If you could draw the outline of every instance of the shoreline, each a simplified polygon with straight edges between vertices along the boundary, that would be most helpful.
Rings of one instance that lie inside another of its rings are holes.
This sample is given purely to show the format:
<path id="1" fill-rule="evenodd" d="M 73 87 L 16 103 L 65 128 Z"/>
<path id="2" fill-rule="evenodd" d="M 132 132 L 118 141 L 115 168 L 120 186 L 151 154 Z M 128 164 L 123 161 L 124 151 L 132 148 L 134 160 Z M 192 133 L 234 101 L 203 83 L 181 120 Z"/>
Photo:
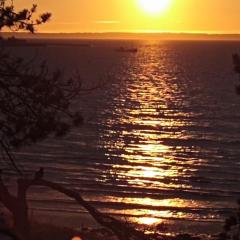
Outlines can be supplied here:
<path id="1" fill-rule="evenodd" d="M 72 228 L 76 230 L 87 229 L 98 229 L 103 227 L 96 222 L 88 213 L 72 213 L 48 211 L 35 210 L 30 212 L 30 218 L 34 221 L 36 221 L 42 224 L 48 224 L 60 227 L 67 228 Z M 153 229 L 159 228 L 163 234 L 170 236 L 175 236 L 179 234 L 202 235 L 204 233 L 205 236 L 214 236 L 220 233 L 222 229 L 223 224 L 221 223 L 211 224 L 210 226 L 209 222 L 196 222 L 180 220 L 177 221 L 169 220 L 161 224 L 149 226 L 146 225 L 132 224 L 138 227 L 137 228 L 151 232 L 155 230 Z M 122 217 L 121 220 L 128 222 L 126 218 Z"/>
<path id="2" fill-rule="evenodd" d="M 58 236 L 61 233 L 69 237 L 71 234 L 76 233 L 82 234 L 81 236 L 88 236 L 83 240 L 100 240 L 102 235 L 105 234 L 105 240 L 117 240 L 111 232 L 111 231 L 103 227 L 97 223 L 95 221 L 89 214 L 85 213 L 80 214 L 78 213 L 72 213 L 66 214 L 66 212 L 51 212 L 39 211 L 35 209 L 35 211 L 29 210 L 29 217 L 32 224 L 34 234 L 43 236 L 38 239 L 41 240 L 46 239 L 46 236 L 51 235 L 51 238 Z M 182 240 L 181 236 L 187 236 L 187 238 L 183 240 L 214 240 L 218 236 L 222 229 L 216 226 L 214 228 L 207 223 L 194 223 L 188 222 L 189 224 L 185 222 L 178 221 L 167 224 L 163 224 L 157 227 L 150 227 L 133 225 L 138 229 L 143 231 L 149 235 L 155 234 L 158 237 L 155 239 L 174 240 Z M 12 229 L 12 224 L 11 217 L 8 212 L 4 213 L 7 225 Z M 62 236 L 59 237 L 56 238 L 60 240 Z M 62 238 L 65 239 L 72 239 L 70 238 Z"/>

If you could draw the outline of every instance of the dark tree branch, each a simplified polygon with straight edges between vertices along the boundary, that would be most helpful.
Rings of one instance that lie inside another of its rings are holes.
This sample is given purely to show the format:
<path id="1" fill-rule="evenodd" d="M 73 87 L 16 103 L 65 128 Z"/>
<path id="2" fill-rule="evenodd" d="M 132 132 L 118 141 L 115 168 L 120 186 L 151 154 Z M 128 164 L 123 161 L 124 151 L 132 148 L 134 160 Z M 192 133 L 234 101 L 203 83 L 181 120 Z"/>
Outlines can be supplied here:
<path id="1" fill-rule="evenodd" d="M 113 232 L 120 240 L 137 240 L 142 239 L 140 240 L 145 240 L 150 239 L 142 232 L 137 230 L 133 227 L 125 224 L 125 223 L 114 218 L 106 214 L 104 214 L 99 211 L 82 198 L 82 196 L 76 191 L 66 188 L 61 185 L 60 184 L 41 179 L 35 180 L 22 179 L 20 180 L 19 181 L 19 186 L 21 186 L 24 191 L 27 191 L 30 187 L 35 186 L 40 186 L 47 187 L 64 194 L 69 197 L 73 199 L 88 211 L 91 216 L 102 226 L 107 228 Z"/>
<path id="2" fill-rule="evenodd" d="M 11 154 L 12 150 L 23 145 L 28 145 L 42 140 L 52 135 L 58 136 L 62 136 L 66 134 L 72 126 L 77 126 L 82 123 L 82 119 L 81 114 L 77 111 L 70 109 L 72 102 L 81 92 L 81 83 L 80 79 L 66 79 L 62 78 L 61 73 L 58 71 L 50 75 L 45 64 L 42 64 L 40 69 L 34 71 L 32 67 L 25 66 L 24 62 L 20 59 L 14 59 L 6 54 L 1 54 L 0 61 L 0 143 L 2 148 L 5 152 L 16 171 L 20 172 Z"/>
<path id="3" fill-rule="evenodd" d="M 35 15 L 37 9 L 37 5 L 34 4 L 30 9 L 24 9 L 16 12 L 13 3 L 13 1 L 1 0 L 0 1 L 0 30 L 4 27 L 10 28 L 12 30 L 16 31 L 20 30 L 24 30 L 29 31 L 33 33 L 35 32 L 35 27 L 42 24 L 47 22 L 50 18 L 51 14 L 47 12 L 42 14 L 38 17 L 34 19 L 34 13 Z"/>
<path id="4" fill-rule="evenodd" d="M 14 203 L 16 202 L 16 198 L 11 195 L 8 190 L 3 181 L 1 177 L 0 178 L 0 200 L 9 211 L 12 212 L 14 211 L 14 205 L 15 205 Z"/>
<path id="5" fill-rule="evenodd" d="M 22 175 L 22 172 L 17 165 L 12 154 L 10 153 L 9 148 L 10 147 L 5 146 L 4 142 L 0 141 L 0 145 L 2 149 L 6 154 L 8 158 L 9 159 L 12 166 L 17 172 L 18 174 Z"/>

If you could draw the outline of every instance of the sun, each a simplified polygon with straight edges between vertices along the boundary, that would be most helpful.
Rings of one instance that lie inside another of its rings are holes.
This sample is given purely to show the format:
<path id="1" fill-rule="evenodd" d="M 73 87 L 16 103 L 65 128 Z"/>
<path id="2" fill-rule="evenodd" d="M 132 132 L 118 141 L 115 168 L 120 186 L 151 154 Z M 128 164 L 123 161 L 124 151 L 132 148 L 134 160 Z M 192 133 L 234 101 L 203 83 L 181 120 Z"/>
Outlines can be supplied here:
<path id="1" fill-rule="evenodd" d="M 146 12 L 152 15 L 158 15 L 163 13 L 170 7 L 171 1 L 172 0 L 138 0 L 139 3 L 141 8 Z"/>

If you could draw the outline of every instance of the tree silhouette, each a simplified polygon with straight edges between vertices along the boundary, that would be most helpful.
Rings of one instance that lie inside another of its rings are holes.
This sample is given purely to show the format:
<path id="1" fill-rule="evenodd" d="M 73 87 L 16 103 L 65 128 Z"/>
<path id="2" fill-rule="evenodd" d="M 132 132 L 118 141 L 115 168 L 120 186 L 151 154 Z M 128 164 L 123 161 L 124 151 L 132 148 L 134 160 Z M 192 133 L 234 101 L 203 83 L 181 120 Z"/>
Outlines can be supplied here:
<path id="1" fill-rule="evenodd" d="M 19 11 L 15 11 L 13 0 L 0 0 L 0 30 L 1 30 L 5 27 L 15 31 L 21 30 L 25 30 L 29 31 L 33 33 L 35 30 L 35 26 L 40 25 L 46 22 L 50 19 L 51 15 L 49 12 L 41 14 L 38 18 L 34 18 L 34 14 L 35 14 L 37 9 L 37 5 L 34 4 L 30 9 L 23 9 Z"/>
<path id="2" fill-rule="evenodd" d="M 50 135 L 62 136 L 67 133 L 71 126 L 80 124 L 82 120 L 80 113 L 71 109 L 71 102 L 79 95 L 81 88 L 81 82 L 79 78 L 64 79 L 59 71 L 49 73 L 47 66 L 44 62 L 36 69 L 22 58 L 13 58 L 2 49 L 0 53 L 0 146 L 3 152 L 8 158 L 16 170 L 20 172 L 11 153 L 14 148 L 18 148 L 22 146 L 37 142 L 46 138 Z M 39 17 L 34 19 L 34 14 L 38 6 L 33 5 L 31 9 L 26 9 L 16 12 L 12 1 L 7 4 L 5 0 L 0 0 L 0 30 L 7 27 L 13 30 L 26 30 L 33 33 L 36 26 L 48 21 L 51 15 L 50 13 L 43 13 Z"/>
<path id="3" fill-rule="evenodd" d="M 223 228 L 223 232 L 219 235 L 218 240 L 240 240 L 240 199 L 237 201 L 238 207 L 236 210 L 236 212 L 227 218 L 226 217 L 225 223 Z M 240 80 L 240 56 L 237 54 L 233 54 L 232 56 L 234 68 L 234 70 L 239 76 L 239 82 Z M 236 87 L 236 92 L 239 96 L 240 94 L 240 83 L 238 83 L 238 85 Z"/>
<path id="4" fill-rule="evenodd" d="M 218 240 L 240 240 L 240 200 L 238 200 L 238 207 L 234 213 L 225 220 L 225 223 L 223 228 L 223 232 L 219 235 Z"/>
<path id="5" fill-rule="evenodd" d="M 82 118 L 78 111 L 73 110 L 72 105 L 74 99 L 80 94 L 81 88 L 81 82 L 78 77 L 67 79 L 63 78 L 59 70 L 49 74 L 47 65 L 43 62 L 38 67 L 34 66 L 22 58 L 17 58 L 12 56 L 2 47 L 0 51 L 0 148 L 2 155 L 8 159 L 14 168 L 19 174 L 23 174 L 19 169 L 12 153 L 14 149 L 40 141 L 51 135 L 62 136 L 68 132 L 71 127 L 81 124 Z M 7 28 L 16 31 L 27 31 L 31 33 L 35 33 L 35 27 L 48 21 L 51 15 L 50 13 L 43 13 L 38 17 L 34 17 L 38 6 L 34 5 L 29 9 L 23 9 L 19 11 L 15 11 L 14 5 L 13 1 L 0 0 L 0 31 Z M 2 170 L 0 170 L 0 202 L 12 213 L 15 227 L 21 239 L 28 239 L 30 228 L 28 217 L 28 209 L 26 197 L 23 185 L 19 185 L 16 197 L 10 193 L 2 178 Z"/>
<path id="6" fill-rule="evenodd" d="M 239 82 L 240 80 L 240 58 L 238 54 L 233 54 L 232 59 L 233 57 L 234 70 L 239 76 Z M 240 83 L 236 86 L 236 90 L 237 94 L 239 94 L 240 96 Z"/>

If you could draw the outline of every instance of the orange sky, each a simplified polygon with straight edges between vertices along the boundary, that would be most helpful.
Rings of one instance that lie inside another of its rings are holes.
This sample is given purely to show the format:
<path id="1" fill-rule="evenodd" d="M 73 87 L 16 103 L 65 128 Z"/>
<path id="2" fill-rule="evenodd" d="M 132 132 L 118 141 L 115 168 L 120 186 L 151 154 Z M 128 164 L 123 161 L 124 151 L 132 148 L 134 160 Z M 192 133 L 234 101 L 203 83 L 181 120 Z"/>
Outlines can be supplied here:
<path id="1" fill-rule="evenodd" d="M 53 15 L 51 22 L 40 28 L 38 32 L 97 32 L 112 31 L 116 32 L 123 31 L 131 32 L 140 31 L 159 31 L 182 32 L 209 32 L 240 33 L 240 0 L 171 0 L 171 6 L 165 11 L 160 14 L 152 15 L 140 8 L 139 4 L 139 0 L 61 0 L 35 0 L 35 2 L 31 0 L 15 0 L 17 7 L 24 7 L 31 6 L 32 3 L 37 3 L 39 7 L 39 11 L 50 11 Z"/>

